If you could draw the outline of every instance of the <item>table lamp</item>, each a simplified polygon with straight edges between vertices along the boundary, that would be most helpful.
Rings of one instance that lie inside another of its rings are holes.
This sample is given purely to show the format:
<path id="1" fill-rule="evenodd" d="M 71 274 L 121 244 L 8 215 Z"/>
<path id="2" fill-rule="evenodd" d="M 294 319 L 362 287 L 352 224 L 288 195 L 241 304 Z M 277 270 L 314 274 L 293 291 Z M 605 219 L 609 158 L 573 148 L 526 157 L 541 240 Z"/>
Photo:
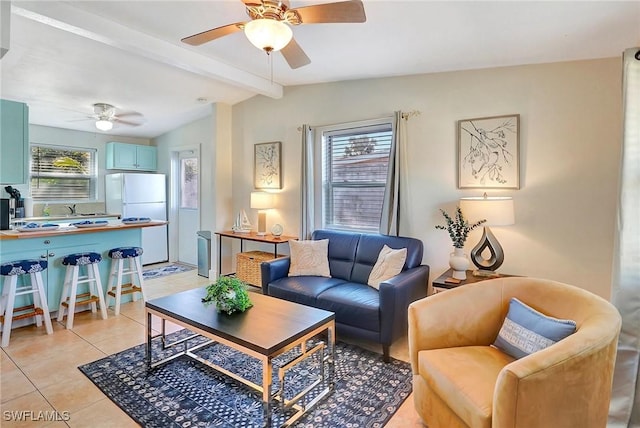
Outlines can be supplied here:
<path id="1" fill-rule="evenodd" d="M 465 218 L 471 223 L 485 219 L 482 238 L 479 242 L 472 250 L 470 255 L 472 262 L 479 269 L 473 272 L 474 276 L 492 276 L 497 275 L 495 271 L 501 266 L 504 260 L 504 250 L 488 226 L 503 226 L 515 224 L 513 199 L 510 197 L 488 197 L 485 192 L 484 197 L 466 197 L 460 199 L 460 207 Z M 483 253 L 489 251 L 489 256 L 485 257 Z"/>
<path id="2" fill-rule="evenodd" d="M 251 198 L 250 205 L 252 209 L 258 209 L 258 218 L 257 235 L 263 236 L 266 235 L 266 210 L 273 208 L 273 195 L 269 193 L 265 192 L 251 192 Z"/>

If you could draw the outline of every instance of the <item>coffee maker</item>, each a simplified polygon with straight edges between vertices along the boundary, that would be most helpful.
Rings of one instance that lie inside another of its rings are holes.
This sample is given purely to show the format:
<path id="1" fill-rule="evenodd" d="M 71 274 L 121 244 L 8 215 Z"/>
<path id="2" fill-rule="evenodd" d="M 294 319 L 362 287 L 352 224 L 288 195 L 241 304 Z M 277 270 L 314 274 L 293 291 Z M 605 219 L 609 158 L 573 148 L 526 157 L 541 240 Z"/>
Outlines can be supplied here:
<path id="1" fill-rule="evenodd" d="M 5 230 L 9 229 L 12 222 L 15 218 L 24 218 L 25 214 L 24 205 L 24 199 L 22 199 L 19 191 L 11 186 L 6 186 L 5 190 L 12 198 L 1 200 L 3 201 L 0 206 L 1 210 L 0 215 L 0 230 Z"/>
<path id="2" fill-rule="evenodd" d="M 2 198 L 4 199 L 0 199 L 0 230 L 9 230 L 10 228 L 11 221 L 13 218 L 15 211 L 15 209 L 12 211 L 11 207 L 13 199 L 8 199 Z"/>

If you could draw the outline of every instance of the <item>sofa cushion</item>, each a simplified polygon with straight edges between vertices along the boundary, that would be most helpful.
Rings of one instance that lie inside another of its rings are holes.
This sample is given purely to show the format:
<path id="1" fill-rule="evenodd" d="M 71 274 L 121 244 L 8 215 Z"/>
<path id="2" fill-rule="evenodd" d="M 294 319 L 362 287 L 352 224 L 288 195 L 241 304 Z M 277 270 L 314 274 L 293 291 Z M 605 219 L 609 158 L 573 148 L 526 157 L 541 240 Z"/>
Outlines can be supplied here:
<path id="1" fill-rule="evenodd" d="M 365 284 L 349 282 L 345 282 L 330 288 L 328 288 L 317 296 L 316 303 L 318 308 L 324 309 L 335 313 L 336 319 L 336 323 L 346 324 L 367 330 L 374 331 L 380 331 L 379 304 L 379 294 L 377 290 Z"/>
<path id="2" fill-rule="evenodd" d="M 401 272 L 405 262 L 407 254 L 407 249 L 405 248 L 395 250 L 385 245 L 384 245 L 370 274 L 368 279 L 367 284 L 379 290 L 379 284 L 397 275 Z"/>
<path id="3" fill-rule="evenodd" d="M 422 241 L 412 238 L 370 234 L 362 234 L 358 243 L 355 259 L 350 281 L 366 284 L 380 252 L 385 245 L 391 248 L 396 249 L 407 248 L 407 258 L 404 264 L 403 270 L 415 267 L 420 265 L 422 261 L 423 251 L 423 246 Z"/>
<path id="4" fill-rule="evenodd" d="M 494 388 L 499 374 L 504 367 L 516 359 L 495 348 L 488 346 L 469 346 L 427 350 L 419 351 L 418 356 L 418 371 L 428 385 L 453 412 L 469 426 L 491 428 Z"/>
<path id="5" fill-rule="evenodd" d="M 361 235 L 357 233 L 329 230 L 315 230 L 312 235 L 312 239 L 316 240 L 325 239 L 329 239 L 329 264 L 331 277 L 342 279 L 346 281 L 350 281 L 358 243 Z"/>
<path id="6" fill-rule="evenodd" d="M 315 306 L 317 297 L 321 293 L 346 281 L 336 278 L 327 278 L 315 276 L 295 276 L 293 277 L 285 277 L 269 283 L 269 295 L 306 305 Z"/>
<path id="7" fill-rule="evenodd" d="M 330 277 L 330 273 L 328 261 L 328 252 L 329 240 L 324 239 L 322 240 L 296 241 L 294 240 L 289 242 L 290 250 L 290 259 L 289 276 L 313 276 Z"/>
<path id="8" fill-rule="evenodd" d="M 551 317 L 541 313 L 525 304 L 516 298 L 511 298 L 508 313 L 493 345 L 504 352 L 516 358 L 521 358 L 535 352 L 548 347 L 574 333 L 576 329 L 576 322 L 571 320 L 564 320 Z"/>

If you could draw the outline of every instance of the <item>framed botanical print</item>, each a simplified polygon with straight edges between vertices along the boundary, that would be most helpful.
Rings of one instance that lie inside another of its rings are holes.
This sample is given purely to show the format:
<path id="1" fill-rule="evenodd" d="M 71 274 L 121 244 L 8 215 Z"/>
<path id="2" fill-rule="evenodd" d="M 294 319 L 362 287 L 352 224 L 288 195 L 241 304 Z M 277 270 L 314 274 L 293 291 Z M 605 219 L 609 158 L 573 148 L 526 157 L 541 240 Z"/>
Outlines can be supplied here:
<path id="1" fill-rule="evenodd" d="M 458 188 L 477 188 L 481 189 L 490 188 L 519 189 L 519 128 L 520 114 L 459 120 L 457 124 L 458 144 L 457 156 L 458 168 Z"/>
<path id="2" fill-rule="evenodd" d="M 254 189 L 282 189 L 282 183 L 281 142 L 271 142 L 267 143 L 254 144 Z"/>

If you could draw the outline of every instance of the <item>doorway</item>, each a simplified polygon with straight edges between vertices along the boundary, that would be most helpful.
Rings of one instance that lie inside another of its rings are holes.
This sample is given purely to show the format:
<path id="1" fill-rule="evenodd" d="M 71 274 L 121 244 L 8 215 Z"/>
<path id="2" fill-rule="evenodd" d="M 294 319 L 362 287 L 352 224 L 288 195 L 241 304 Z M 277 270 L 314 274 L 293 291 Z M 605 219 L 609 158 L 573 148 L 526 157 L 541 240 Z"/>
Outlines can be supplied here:
<path id="1" fill-rule="evenodd" d="M 177 150 L 172 155 L 172 197 L 173 205 L 172 214 L 174 226 L 171 240 L 174 245 L 173 259 L 179 262 L 197 266 L 197 232 L 200 226 L 200 167 L 199 152 L 198 148 Z"/>

